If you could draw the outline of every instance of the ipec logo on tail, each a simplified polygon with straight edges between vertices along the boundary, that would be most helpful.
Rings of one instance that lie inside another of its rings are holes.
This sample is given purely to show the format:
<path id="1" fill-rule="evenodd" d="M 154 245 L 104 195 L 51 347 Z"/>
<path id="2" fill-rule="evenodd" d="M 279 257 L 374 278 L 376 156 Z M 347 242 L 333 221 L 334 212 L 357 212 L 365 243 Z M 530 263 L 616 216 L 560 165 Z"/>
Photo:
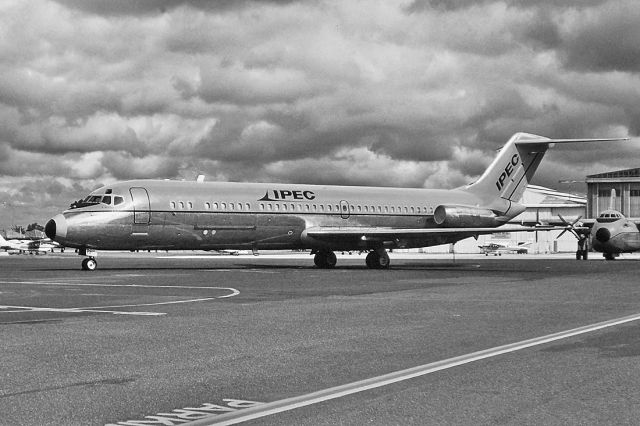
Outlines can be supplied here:
<path id="1" fill-rule="evenodd" d="M 502 190 L 505 184 L 506 179 L 511 176 L 515 172 L 515 168 L 518 164 L 520 160 L 517 153 L 512 156 L 512 157 L 509 163 L 505 166 L 504 170 L 501 174 L 496 183 L 498 190 Z"/>
<path id="2" fill-rule="evenodd" d="M 314 200 L 316 196 L 313 191 L 305 190 L 268 190 L 263 197 L 257 201 L 306 201 Z"/>

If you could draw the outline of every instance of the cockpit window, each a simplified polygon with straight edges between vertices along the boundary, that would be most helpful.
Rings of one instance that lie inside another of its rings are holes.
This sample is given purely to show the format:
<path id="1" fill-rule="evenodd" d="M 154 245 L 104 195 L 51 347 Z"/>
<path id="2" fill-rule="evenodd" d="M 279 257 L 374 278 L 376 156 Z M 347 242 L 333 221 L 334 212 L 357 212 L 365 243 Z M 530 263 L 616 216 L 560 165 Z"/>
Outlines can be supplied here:
<path id="1" fill-rule="evenodd" d="M 89 206 L 93 206 L 101 203 L 103 204 L 116 206 L 121 205 L 125 203 L 125 198 L 121 196 L 104 195 L 100 194 L 101 195 L 90 195 L 83 199 L 74 202 L 70 205 L 70 209 L 80 208 Z"/>

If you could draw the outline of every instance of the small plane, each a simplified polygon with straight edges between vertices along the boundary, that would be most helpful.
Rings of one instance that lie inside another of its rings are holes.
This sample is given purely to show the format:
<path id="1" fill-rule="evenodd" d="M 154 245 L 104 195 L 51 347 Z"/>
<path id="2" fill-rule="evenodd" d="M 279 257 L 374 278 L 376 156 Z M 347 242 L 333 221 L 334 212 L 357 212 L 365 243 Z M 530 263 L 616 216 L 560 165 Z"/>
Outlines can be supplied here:
<path id="1" fill-rule="evenodd" d="M 520 242 L 516 245 L 509 245 L 504 243 L 492 241 L 486 244 L 478 246 L 485 255 L 486 257 L 490 254 L 500 256 L 504 253 L 527 254 L 529 250 L 528 246 L 532 243 L 528 242 Z"/>
<path id="2" fill-rule="evenodd" d="M 115 183 L 99 188 L 47 222 L 45 232 L 48 237 L 66 246 L 76 248 L 83 258 L 82 269 L 89 270 L 97 269 L 96 250 L 252 250 L 310 249 L 317 268 L 334 268 L 337 261 L 335 251 L 367 250 L 366 265 L 374 269 L 387 269 L 391 263 L 386 249 L 423 247 L 451 243 L 470 237 L 497 232 L 542 230 L 535 226 L 504 226 L 526 208 L 518 202 L 549 146 L 560 143 L 616 141 L 622 138 L 594 139 L 553 139 L 526 133 L 516 133 L 510 138 L 481 177 L 474 183 L 451 190 L 432 189 L 255 183 L 205 182 L 200 176 L 196 181 L 138 180 Z"/>
<path id="3" fill-rule="evenodd" d="M 16 253 L 21 254 L 25 253 L 34 254 L 45 254 L 51 252 L 56 248 L 64 249 L 59 243 L 54 242 L 47 238 L 45 239 L 37 239 L 33 240 L 29 239 L 13 239 L 7 240 L 0 234 L 0 249 L 5 250 L 11 254 Z"/>
<path id="4" fill-rule="evenodd" d="M 603 257 L 607 260 L 613 260 L 622 253 L 628 253 L 640 250 L 640 232 L 638 227 L 640 222 L 635 222 L 627 218 L 615 208 L 616 191 L 612 188 L 609 208 L 605 210 L 594 220 L 587 220 L 581 221 L 579 217 L 573 222 L 569 223 L 560 216 L 565 225 L 565 229 L 560 235 L 569 230 L 578 240 L 578 248 L 576 252 L 576 260 L 582 259 L 587 260 L 588 256 L 589 246 L 595 251 L 603 253 Z"/>

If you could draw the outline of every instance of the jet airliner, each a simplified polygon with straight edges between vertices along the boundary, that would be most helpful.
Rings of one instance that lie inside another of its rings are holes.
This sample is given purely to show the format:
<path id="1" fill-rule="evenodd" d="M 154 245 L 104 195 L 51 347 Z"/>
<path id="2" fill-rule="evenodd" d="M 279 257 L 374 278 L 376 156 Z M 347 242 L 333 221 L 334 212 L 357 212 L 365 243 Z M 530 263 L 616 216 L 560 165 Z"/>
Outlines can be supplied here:
<path id="1" fill-rule="evenodd" d="M 317 268 L 333 268 L 336 264 L 335 251 L 367 250 L 366 264 L 369 268 L 384 269 L 391 263 L 386 249 L 423 247 L 455 242 L 469 237 L 498 232 L 540 230 L 535 227 L 508 227 L 502 226 L 526 209 L 518 202 L 549 146 L 556 143 L 610 141 L 623 139 L 553 139 L 525 133 L 517 133 L 511 137 L 485 172 L 475 183 L 452 190 L 279 184 L 271 183 L 238 183 L 193 181 L 138 180 L 115 183 L 98 189 L 47 222 L 45 230 L 48 237 L 66 246 L 76 248 L 84 258 L 82 268 L 90 271 L 97 267 L 96 250 L 224 250 L 310 249 Z"/>

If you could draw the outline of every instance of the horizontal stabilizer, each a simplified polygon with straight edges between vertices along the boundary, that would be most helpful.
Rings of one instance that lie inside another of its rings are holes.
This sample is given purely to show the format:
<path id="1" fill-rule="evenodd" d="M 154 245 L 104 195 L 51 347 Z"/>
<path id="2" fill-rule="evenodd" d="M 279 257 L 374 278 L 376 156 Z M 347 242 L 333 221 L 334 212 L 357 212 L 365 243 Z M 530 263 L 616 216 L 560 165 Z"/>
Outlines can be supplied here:
<path id="1" fill-rule="evenodd" d="M 570 143 L 593 142 L 603 142 L 622 141 L 629 140 L 629 138 L 606 138 L 570 139 L 553 139 L 541 137 L 531 138 L 532 139 L 522 138 L 514 142 L 518 145 L 527 144 L 538 144 L 543 143 L 547 144 L 558 143 Z"/>

